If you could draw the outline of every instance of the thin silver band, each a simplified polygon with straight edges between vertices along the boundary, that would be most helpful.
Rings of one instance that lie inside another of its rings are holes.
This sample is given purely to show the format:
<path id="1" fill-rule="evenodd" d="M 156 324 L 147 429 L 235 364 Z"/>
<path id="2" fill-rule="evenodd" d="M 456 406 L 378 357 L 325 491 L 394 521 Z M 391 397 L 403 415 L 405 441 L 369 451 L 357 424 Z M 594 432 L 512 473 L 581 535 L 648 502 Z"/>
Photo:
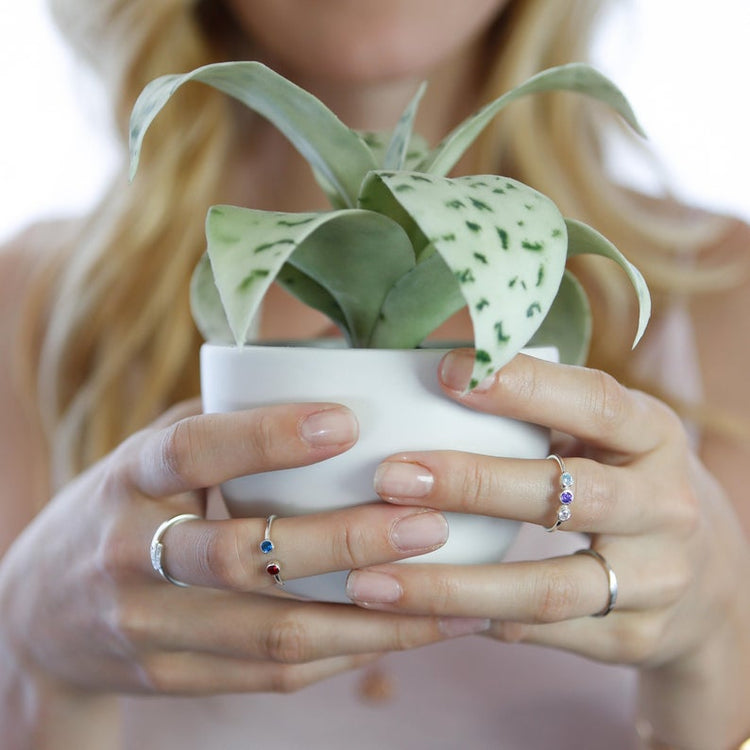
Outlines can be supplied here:
<path id="1" fill-rule="evenodd" d="M 572 517 L 572 513 L 570 507 L 574 498 L 572 487 L 574 483 L 572 475 L 568 472 L 562 459 L 558 454 L 551 454 L 545 459 L 553 460 L 558 464 L 560 471 L 560 475 L 559 486 L 560 484 L 559 503 L 556 519 L 553 525 L 544 529 L 548 532 L 555 531 L 564 523 Z"/>
<path id="2" fill-rule="evenodd" d="M 190 520 L 201 520 L 200 516 L 193 514 L 179 514 L 163 522 L 156 530 L 152 538 L 150 546 L 150 555 L 152 567 L 157 574 L 166 581 L 174 585 L 181 587 L 187 587 L 191 585 L 178 580 L 169 575 L 163 567 L 163 561 L 164 545 L 162 541 L 163 536 L 169 528 L 183 522 Z"/>
<path id="3" fill-rule="evenodd" d="M 608 577 L 608 600 L 606 606 L 599 612 L 591 616 L 598 617 L 603 617 L 610 613 L 616 604 L 618 593 L 618 585 L 617 578 L 614 571 L 603 556 L 595 550 L 590 548 L 584 548 L 575 552 L 575 554 L 585 554 L 597 560 L 603 568 Z"/>

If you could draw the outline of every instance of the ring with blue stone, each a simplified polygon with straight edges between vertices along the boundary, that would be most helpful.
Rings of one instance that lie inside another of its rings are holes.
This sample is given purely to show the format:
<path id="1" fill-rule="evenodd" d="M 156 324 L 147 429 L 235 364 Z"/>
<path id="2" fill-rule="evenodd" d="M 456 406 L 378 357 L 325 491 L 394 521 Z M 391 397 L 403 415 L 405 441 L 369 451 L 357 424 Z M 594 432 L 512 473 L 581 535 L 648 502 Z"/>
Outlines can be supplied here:
<path id="1" fill-rule="evenodd" d="M 274 551 L 275 546 L 271 539 L 271 527 L 274 520 L 277 516 L 273 514 L 266 519 L 266 525 L 263 539 L 259 545 L 261 552 L 265 555 L 269 554 Z M 266 572 L 272 577 L 278 585 L 283 586 L 284 582 L 281 576 L 281 567 L 278 560 L 273 560 L 265 565 Z"/>
<path id="2" fill-rule="evenodd" d="M 558 497 L 560 503 L 557 512 L 557 516 L 554 524 L 550 527 L 546 527 L 546 531 L 551 532 L 557 530 L 561 524 L 569 520 L 573 516 L 570 507 L 574 499 L 574 494 L 572 488 L 574 484 L 574 480 L 571 474 L 566 468 L 562 458 L 556 454 L 551 454 L 545 458 L 555 461 L 558 465 L 561 473 L 559 482 L 561 490 Z"/>

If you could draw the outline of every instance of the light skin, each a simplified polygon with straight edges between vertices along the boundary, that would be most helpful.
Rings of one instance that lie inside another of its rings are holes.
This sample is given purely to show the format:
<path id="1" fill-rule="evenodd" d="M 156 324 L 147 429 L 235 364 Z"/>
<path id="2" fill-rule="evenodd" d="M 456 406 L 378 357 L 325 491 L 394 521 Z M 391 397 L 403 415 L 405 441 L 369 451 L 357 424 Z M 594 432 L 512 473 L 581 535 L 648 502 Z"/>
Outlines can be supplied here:
<path id="1" fill-rule="evenodd" d="M 551 460 L 519 461 L 448 452 L 393 455 L 378 470 L 375 489 L 389 502 L 313 517 L 277 519 L 273 538 L 284 551 L 285 578 L 352 568 L 348 589 L 357 606 L 296 603 L 276 596 L 257 547 L 265 528 L 264 518 L 187 522 L 167 531 L 165 564 L 175 578 L 196 585 L 188 590 L 167 585 L 151 568 L 147 546 L 158 523 L 178 513 L 205 514 L 206 490 L 233 476 L 320 461 L 348 449 L 357 438 L 356 418 L 336 404 L 297 404 L 217 416 L 200 415 L 198 403 L 180 404 L 67 486 L 32 520 L 32 506 L 40 498 L 34 475 L 47 456 L 13 393 L 8 358 L 0 359 L 0 405 L 7 427 L 0 435 L 0 475 L 5 477 L 0 528 L 7 549 L 0 572 L 0 642 L 0 722 L 12 747 L 104 747 L 116 721 L 112 692 L 189 694 L 291 690 L 362 665 L 381 654 L 480 631 L 500 640 L 540 643 L 640 667 L 644 712 L 660 736 L 686 748 L 722 748 L 749 731 L 750 674 L 750 597 L 739 583 L 750 573 L 747 544 L 737 512 L 745 488 L 741 455 L 732 463 L 713 441 L 705 443 L 705 463 L 692 453 L 681 424 L 667 406 L 598 372 L 517 358 L 480 391 L 462 395 L 470 354 L 459 351 L 444 362 L 439 375 L 446 395 L 481 411 L 537 422 L 572 437 L 559 447 L 576 479 L 577 500 L 568 529 L 586 532 L 616 570 L 621 588 L 616 610 L 605 619 L 591 618 L 607 601 L 602 567 L 586 556 L 466 569 L 389 564 L 440 546 L 446 538 L 442 511 L 478 512 L 549 526 L 559 469 Z M 316 2 L 313 16 L 303 14 L 307 1 L 232 2 L 251 35 L 262 39 L 261 56 L 325 98 L 348 124 L 388 127 L 396 119 L 418 80 L 432 73 L 419 130 L 430 136 L 443 133 L 472 108 L 479 57 L 474 39 L 504 3 L 476 0 L 450 15 L 456 3 L 412 2 Z M 239 200 L 262 207 L 296 211 L 323 205 L 307 168 L 270 127 L 238 184 Z M 0 254 L 0 344 L 7 352 L 26 288 L 22 246 Z M 263 335 L 301 337 L 325 332 L 330 323 L 274 290 L 265 308 Z M 749 370 L 747 351 L 716 359 L 708 385 L 750 420 L 750 405 L 736 372 Z M 697 329 L 702 354 L 737 320 L 750 320 L 750 293 L 741 288 L 712 305 L 713 326 Z M 367 40 L 332 48 L 324 32 L 335 18 L 335 39 Z M 467 330 L 465 318 L 457 317 L 439 333 L 452 337 Z M 278 12 L 296 7 L 279 36 Z M 300 38 L 289 46 L 288 34 L 296 29 Z M 411 13 L 428 3 L 429 14 Z"/>

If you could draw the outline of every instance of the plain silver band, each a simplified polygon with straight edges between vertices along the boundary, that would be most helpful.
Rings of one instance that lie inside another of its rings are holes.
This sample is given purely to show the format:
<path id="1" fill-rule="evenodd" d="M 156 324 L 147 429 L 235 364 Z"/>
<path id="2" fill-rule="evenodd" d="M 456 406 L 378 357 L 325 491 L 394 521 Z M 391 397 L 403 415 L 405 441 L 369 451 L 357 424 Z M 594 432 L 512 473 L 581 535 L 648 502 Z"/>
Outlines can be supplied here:
<path id="1" fill-rule="evenodd" d="M 598 617 L 603 617 L 610 613 L 614 607 L 617 600 L 618 592 L 618 585 L 617 578 L 614 571 L 603 556 L 598 552 L 590 548 L 584 548 L 575 552 L 575 554 L 585 554 L 597 560 L 603 568 L 608 578 L 608 601 L 603 610 L 591 616 Z"/>
<path id="2" fill-rule="evenodd" d="M 200 516 L 193 514 L 179 514 L 163 522 L 156 530 L 152 538 L 150 546 L 150 556 L 153 569 L 166 581 L 176 586 L 183 587 L 187 587 L 191 585 L 178 580 L 169 575 L 164 569 L 162 561 L 164 549 L 164 545 L 161 539 L 168 529 L 180 523 L 190 520 L 201 520 Z"/>

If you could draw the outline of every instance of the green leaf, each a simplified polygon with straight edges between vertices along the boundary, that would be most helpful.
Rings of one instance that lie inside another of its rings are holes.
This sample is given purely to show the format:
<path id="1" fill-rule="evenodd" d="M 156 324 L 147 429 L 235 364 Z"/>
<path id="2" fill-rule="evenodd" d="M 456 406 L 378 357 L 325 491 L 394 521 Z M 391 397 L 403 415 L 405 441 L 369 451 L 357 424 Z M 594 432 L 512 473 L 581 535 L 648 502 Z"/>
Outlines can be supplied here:
<path id="1" fill-rule="evenodd" d="M 257 61 L 220 63 L 204 66 L 186 74 L 162 76 L 150 82 L 139 95 L 132 112 L 130 126 L 131 178 L 136 174 L 143 137 L 152 121 L 175 92 L 187 81 L 201 81 L 237 99 L 268 120 L 283 133 L 338 196 L 344 206 L 354 206 L 361 182 L 366 173 L 377 166 L 371 152 L 359 135 L 341 122 L 336 115 L 314 96 Z"/>
<path id="2" fill-rule="evenodd" d="M 414 267 L 415 259 L 411 244 L 403 229 L 390 218 L 374 212 L 361 210 L 340 211 L 332 220 L 320 223 L 300 245 L 289 260 L 290 264 L 304 273 L 328 292 L 344 314 L 353 346 L 367 346 L 385 298 L 398 279 Z"/>
<path id="3" fill-rule="evenodd" d="M 429 334 L 454 313 L 464 307 L 466 303 L 461 292 L 460 286 L 453 272 L 438 253 L 434 253 L 399 279 L 386 297 L 372 335 L 370 346 L 374 348 L 414 348 L 419 346 Z"/>
<path id="4" fill-rule="evenodd" d="M 571 219 L 565 219 L 569 240 L 568 254 L 569 258 L 580 254 L 594 254 L 608 258 L 616 262 L 624 270 L 631 282 L 637 294 L 639 306 L 639 316 L 637 330 L 633 343 L 634 348 L 637 344 L 645 330 L 651 314 L 651 300 L 649 291 L 645 281 L 639 270 L 629 262 L 613 243 L 591 227 L 581 222 Z"/>
<path id="5" fill-rule="evenodd" d="M 612 81 L 590 66 L 582 63 L 572 63 L 542 71 L 479 110 L 454 129 L 418 166 L 419 170 L 441 175 L 447 174 L 490 121 L 506 106 L 517 99 L 530 94 L 548 91 L 568 91 L 581 93 L 598 100 L 612 107 L 640 134 L 644 134 L 629 103 L 621 91 Z"/>
<path id="6" fill-rule="evenodd" d="M 344 335 L 349 345 L 353 344 L 350 338 L 345 315 L 331 294 L 322 286 L 287 261 L 282 268 L 275 281 L 290 294 L 298 299 L 308 306 L 323 313 L 335 323 Z"/>
<path id="7" fill-rule="evenodd" d="M 540 327 L 529 342 L 527 346 L 557 346 L 561 363 L 580 365 L 586 364 L 592 329 L 592 317 L 589 302 L 583 287 L 570 271 L 565 270 L 556 298 Z"/>
<path id="8" fill-rule="evenodd" d="M 190 291 L 190 301 L 192 316 L 201 334 L 205 340 L 218 343 L 233 343 L 233 337 L 213 276 L 208 255 L 204 252 L 195 268 L 191 278 Z"/>
<path id="9" fill-rule="evenodd" d="M 393 217 L 397 222 L 404 211 L 441 256 L 456 278 L 472 318 L 477 358 L 470 387 L 508 362 L 528 341 L 544 319 L 555 297 L 563 274 L 567 247 L 566 225 L 555 204 L 545 196 L 517 181 L 493 175 L 473 176 L 452 179 L 408 172 L 372 172 L 363 184 L 362 196 L 390 194 L 394 201 L 374 200 L 373 209 L 389 212 L 394 204 L 399 208 Z"/>
<path id="10" fill-rule="evenodd" d="M 406 169 L 407 156 L 409 152 L 414 122 L 419 104 L 427 85 L 424 81 L 420 86 L 399 120 L 394 130 L 382 163 L 383 169 Z"/>

